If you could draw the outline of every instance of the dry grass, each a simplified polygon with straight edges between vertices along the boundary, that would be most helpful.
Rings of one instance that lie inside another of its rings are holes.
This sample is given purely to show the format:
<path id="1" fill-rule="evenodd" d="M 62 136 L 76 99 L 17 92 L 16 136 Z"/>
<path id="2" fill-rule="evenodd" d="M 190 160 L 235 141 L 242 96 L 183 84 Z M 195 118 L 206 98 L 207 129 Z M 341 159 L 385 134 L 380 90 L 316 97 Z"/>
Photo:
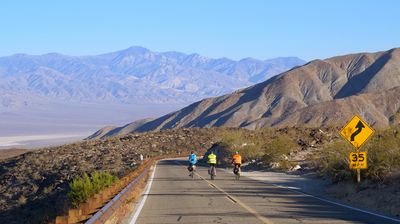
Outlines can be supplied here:
<path id="1" fill-rule="evenodd" d="M 299 132 L 295 131 L 293 132 L 285 130 L 266 128 L 264 129 L 252 131 L 244 129 L 224 129 L 219 132 L 218 136 L 223 146 L 229 150 L 230 154 L 233 154 L 235 150 L 240 153 L 245 161 L 255 160 L 262 161 L 266 164 L 275 163 L 279 163 L 282 169 L 290 169 L 293 164 L 286 160 L 286 155 L 299 146 L 295 142 L 298 137 Z"/>

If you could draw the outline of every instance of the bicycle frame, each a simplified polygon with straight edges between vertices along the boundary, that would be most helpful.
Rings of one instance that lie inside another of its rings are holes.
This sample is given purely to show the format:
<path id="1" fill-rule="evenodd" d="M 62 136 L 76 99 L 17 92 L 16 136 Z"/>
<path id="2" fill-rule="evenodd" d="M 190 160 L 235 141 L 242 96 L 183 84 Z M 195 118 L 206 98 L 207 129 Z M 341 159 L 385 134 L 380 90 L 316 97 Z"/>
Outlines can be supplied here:
<path id="1" fill-rule="evenodd" d="M 189 176 L 193 177 L 191 178 L 194 179 L 194 178 L 196 167 L 195 165 L 191 165 L 192 169 L 193 170 L 189 171 Z"/>
<path id="2" fill-rule="evenodd" d="M 233 169 L 235 170 L 237 167 L 238 171 L 235 173 L 234 171 L 235 177 L 236 178 L 234 179 L 239 180 L 241 175 L 241 170 L 240 166 L 236 165 L 235 165 Z"/>
<path id="3" fill-rule="evenodd" d="M 211 179 L 212 181 L 216 175 L 216 169 L 215 165 L 210 165 L 209 172 Z"/>

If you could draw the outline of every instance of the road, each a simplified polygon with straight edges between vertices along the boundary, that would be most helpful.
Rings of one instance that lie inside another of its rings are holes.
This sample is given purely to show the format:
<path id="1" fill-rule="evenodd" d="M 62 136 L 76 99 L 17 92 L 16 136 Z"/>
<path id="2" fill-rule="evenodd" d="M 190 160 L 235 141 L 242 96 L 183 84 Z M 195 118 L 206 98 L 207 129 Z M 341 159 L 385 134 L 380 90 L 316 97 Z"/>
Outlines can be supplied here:
<path id="1" fill-rule="evenodd" d="M 130 223 L 146 224 L 171 223 L 247 223 L 251 224 L 262 223 L 336 223 L 400 223 L 393 220 L 326 202 L 310 196 L 254 180 L 243 178 L 239 181 L 235 181 L 231 173 L 218 170 L 217 177 L 214 181 L 209 180 L 206 167 L 198 167 L 196 179 L 192 180 L 189 176 L 185 166 L 186 162 L 179 160 L 163 160 L 157 164 L 149 193 L 142 209 L 137 211 L 138 218 Z"/>

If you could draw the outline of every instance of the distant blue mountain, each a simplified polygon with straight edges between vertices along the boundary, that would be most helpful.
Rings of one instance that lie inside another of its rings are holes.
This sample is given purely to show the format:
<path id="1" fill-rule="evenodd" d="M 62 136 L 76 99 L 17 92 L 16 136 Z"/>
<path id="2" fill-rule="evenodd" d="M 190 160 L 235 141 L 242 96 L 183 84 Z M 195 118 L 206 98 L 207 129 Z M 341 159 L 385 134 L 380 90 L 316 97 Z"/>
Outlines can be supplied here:
<path id="1" fill-rule="evenodd" d="M 277 58 L 268 60 L 259 60 L 251 58 L 247 58 L 237 61 L 226 58 L 213 59 L 196 54 L 186 54 L 178 52 L 154 52 L 142 47 L 131 47 L 125 50 L 94 56 L 69 56 L 53 53 L 35 56 L 31 55 L 19 54 L 0 58 L 0 107 L 19 107 L 39 99 L 61 100 L 65 102 L 94 102 L 137 103 L 145 104 L 154 103 L 189 103 L 207 97 L 228 93 L 240 88 L 264 81 L 275 75 L 306 62 L 296 57 Z"/>

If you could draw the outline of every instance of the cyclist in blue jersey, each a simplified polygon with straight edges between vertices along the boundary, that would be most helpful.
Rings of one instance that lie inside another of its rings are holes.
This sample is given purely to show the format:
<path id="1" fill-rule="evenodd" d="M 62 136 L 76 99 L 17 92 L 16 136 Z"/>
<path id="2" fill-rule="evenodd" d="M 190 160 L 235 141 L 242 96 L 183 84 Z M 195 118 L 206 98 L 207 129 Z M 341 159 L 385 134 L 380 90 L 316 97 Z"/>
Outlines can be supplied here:
<path id="1" fill-rule="evenodd" d="M 193 173 L 195 169 L 195 165 L 197 162 L 197 157 L 195 153 L 193 152 L 195 151 L 191 151 L 191 154 L 190 154 L 188 159 L 189 163 L 188 169 L 190 173 L 190 174 L 188 175 L 193 177 Z"/>

